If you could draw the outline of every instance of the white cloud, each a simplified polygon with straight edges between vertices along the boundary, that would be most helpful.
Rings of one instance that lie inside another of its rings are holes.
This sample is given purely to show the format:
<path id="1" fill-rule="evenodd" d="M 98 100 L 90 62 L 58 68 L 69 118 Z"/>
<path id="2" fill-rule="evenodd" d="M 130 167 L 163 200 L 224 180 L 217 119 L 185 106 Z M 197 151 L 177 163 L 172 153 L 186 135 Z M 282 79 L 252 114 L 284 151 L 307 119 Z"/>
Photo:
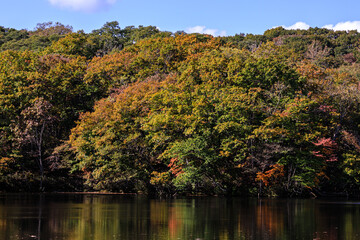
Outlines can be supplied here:
<path id="1" fill-rule="evenodd" d="M 349 21 L 345 22 L 341 22 L 334 25 L 332 24 L 328 24 L 322 27 L 323 28 L 325 28 L 337 31 L 341 31 L 358 30 L 356 31 L 360 32 L 360 21 Z M 281 26 L 288 30 L 292 29 L 296 30 L 297 29 L 306 30 L 310 28 L 310 25 L 309 25 L 304 22 L 298 22 L 290 26 Z"/>
<path id="2" fill-rule="evenodd" d="M 358 30 L 356 31 L 360 32 L 360 21 L 349 21 L 345 22 L 341 22 L 336 24 L 337 25 L 329 24 L 322 27 L 324 28 L 331 29 L 336 31 L 345 30 L 343 31 L 354 30 Z"/>
<path id="3" fill-rule="evenodd" d="M 190 27 L 186 29 L 186 32 L 189 33 L 194 33 L 209 34 L 215 36 L 224 36 L 226 35 L 226 31 L 220 31 L 217 29 L 211 29 L 207 28 L 204 26 L 197 26 L 193 27 Z"/>
<path id="4" fill-rule="evenodd" d="M 307 24 L 303 22 L 296 22 L 296 23 L 290 26 L 282 26 L 286 29 L 291 30 L 295 30 L 299 29 L 302 30 L 306 30 L 310 28 L 311 27 Z"/>
<path id="5" fill-rule="evenodd" d="M 71 9 L 76 11 L 93 12 L 99 10 L 101 10 L 114 4 L 115 4 L 116 0 L 48 0 L 53 6 L 57 6 L 58 7 Z"/>

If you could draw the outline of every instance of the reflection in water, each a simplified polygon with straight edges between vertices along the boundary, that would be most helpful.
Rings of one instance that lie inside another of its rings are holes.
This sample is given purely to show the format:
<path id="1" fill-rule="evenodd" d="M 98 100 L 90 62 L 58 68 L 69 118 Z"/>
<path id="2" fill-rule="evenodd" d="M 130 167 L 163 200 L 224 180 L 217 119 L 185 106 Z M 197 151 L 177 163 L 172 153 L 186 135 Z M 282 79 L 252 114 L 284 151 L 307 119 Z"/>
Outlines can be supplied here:
<path id="1" fill-rule="evenodd" d="M 195 198 L 168 200 L 148 199 L 144 197 L 116 195 L 63 195 L 59 194 L 43 195 L 16 195 L 0 195 L 0 239 L 66 239 L 72 240 L 99 239 L 186 239 L 217 239 L 221 240 L 234 239 L 328 239 L 332 240 L 349 239 L 360 239 L 360 202 L 335 202 L 316 200 L 255 199 Z"/>

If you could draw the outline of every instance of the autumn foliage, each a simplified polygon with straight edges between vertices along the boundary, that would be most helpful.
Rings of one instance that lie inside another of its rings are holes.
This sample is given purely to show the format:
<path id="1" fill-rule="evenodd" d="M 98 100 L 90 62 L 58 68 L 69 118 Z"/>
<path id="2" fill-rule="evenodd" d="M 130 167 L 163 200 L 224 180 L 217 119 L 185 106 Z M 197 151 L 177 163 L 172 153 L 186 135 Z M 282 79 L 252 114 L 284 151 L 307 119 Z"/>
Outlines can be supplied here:
<path id="1" fill-rule="evenodd" d="M 324 46 L 321 40 L 328 32 L 313 40 L 311 31 L 284 34 L 282 29 L 269 30 L 262 36 L 215 37 L 198 34 L 173 34 L 143 27 L 121 29 L 114 21 L 90 34 L 74 33 L 60 24 L 45 26 L 33 33 L 46 37 L 61 29 L 66 31 L 40 51 L 26 50 L 9 50 L 0 52 L 0 190 L 35 190 L 41 182 L 40 190 L 55 190 L 62 186 L 65 190 L 131 192 L 166 195 L 183 194 L 200 194 L 286 196 L 304 195 L 333 190 L 357 192 L 360 179 L 359 161 L 360 157 L 359 122 L 360 118 L 359 77 L 356 48 L 351 53 L 336 42 Z M 298 34 L 304 34 L 302 42 L 297 39 Z"/>

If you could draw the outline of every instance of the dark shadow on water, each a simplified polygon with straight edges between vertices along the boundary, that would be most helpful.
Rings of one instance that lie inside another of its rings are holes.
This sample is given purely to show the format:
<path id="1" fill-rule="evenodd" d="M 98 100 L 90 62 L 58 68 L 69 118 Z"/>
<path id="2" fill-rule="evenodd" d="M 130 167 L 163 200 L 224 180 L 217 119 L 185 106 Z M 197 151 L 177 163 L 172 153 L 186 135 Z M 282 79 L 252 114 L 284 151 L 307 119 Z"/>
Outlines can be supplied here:
<path id="1" fill-rule="evenodd" d="M 282 239 L 360 239 L 360 201 L 297 199 L 252 199 L 209 197 L 201 197 L 174 199 L 150 199 L 143 196 L 129 195 L 71 194 L 2 194 L 0 198 L 0 239 L 72 239 L 76 240 L 89 239 L 157 239 L 161 240 L 170 239 L 259 239 L 263 240 Z"/>

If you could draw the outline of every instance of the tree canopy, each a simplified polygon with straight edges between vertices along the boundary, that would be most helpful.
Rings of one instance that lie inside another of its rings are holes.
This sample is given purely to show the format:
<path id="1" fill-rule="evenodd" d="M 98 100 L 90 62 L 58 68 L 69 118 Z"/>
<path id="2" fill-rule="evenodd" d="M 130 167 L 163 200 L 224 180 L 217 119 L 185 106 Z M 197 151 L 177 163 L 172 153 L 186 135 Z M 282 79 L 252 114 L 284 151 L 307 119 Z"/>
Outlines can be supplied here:
<path id="1" fill-rule="evenodd" d="M 288 196 L 320 195 L 330 192 L 347 192 L 354 195 L 359 193 L 360 169 L 359 101 L 359 34 L 355 31 L 346 32 L 315 28 L 307 30 L 286 30 L 280 27 L 268 30 L 262 35 L 242 34 L 226 37 L 213 37 L 209 35 L 162 32 L 155 27 L 133 26 L 121 28 L 115 20 L 90 33 L 74 32 L 71 26 L 51 22 L 40 24 L 32 31 L 0 27 L 0 190 L 15 191 L 45 190 L 137 192 L 162 195 L 185 194 Z"/>

